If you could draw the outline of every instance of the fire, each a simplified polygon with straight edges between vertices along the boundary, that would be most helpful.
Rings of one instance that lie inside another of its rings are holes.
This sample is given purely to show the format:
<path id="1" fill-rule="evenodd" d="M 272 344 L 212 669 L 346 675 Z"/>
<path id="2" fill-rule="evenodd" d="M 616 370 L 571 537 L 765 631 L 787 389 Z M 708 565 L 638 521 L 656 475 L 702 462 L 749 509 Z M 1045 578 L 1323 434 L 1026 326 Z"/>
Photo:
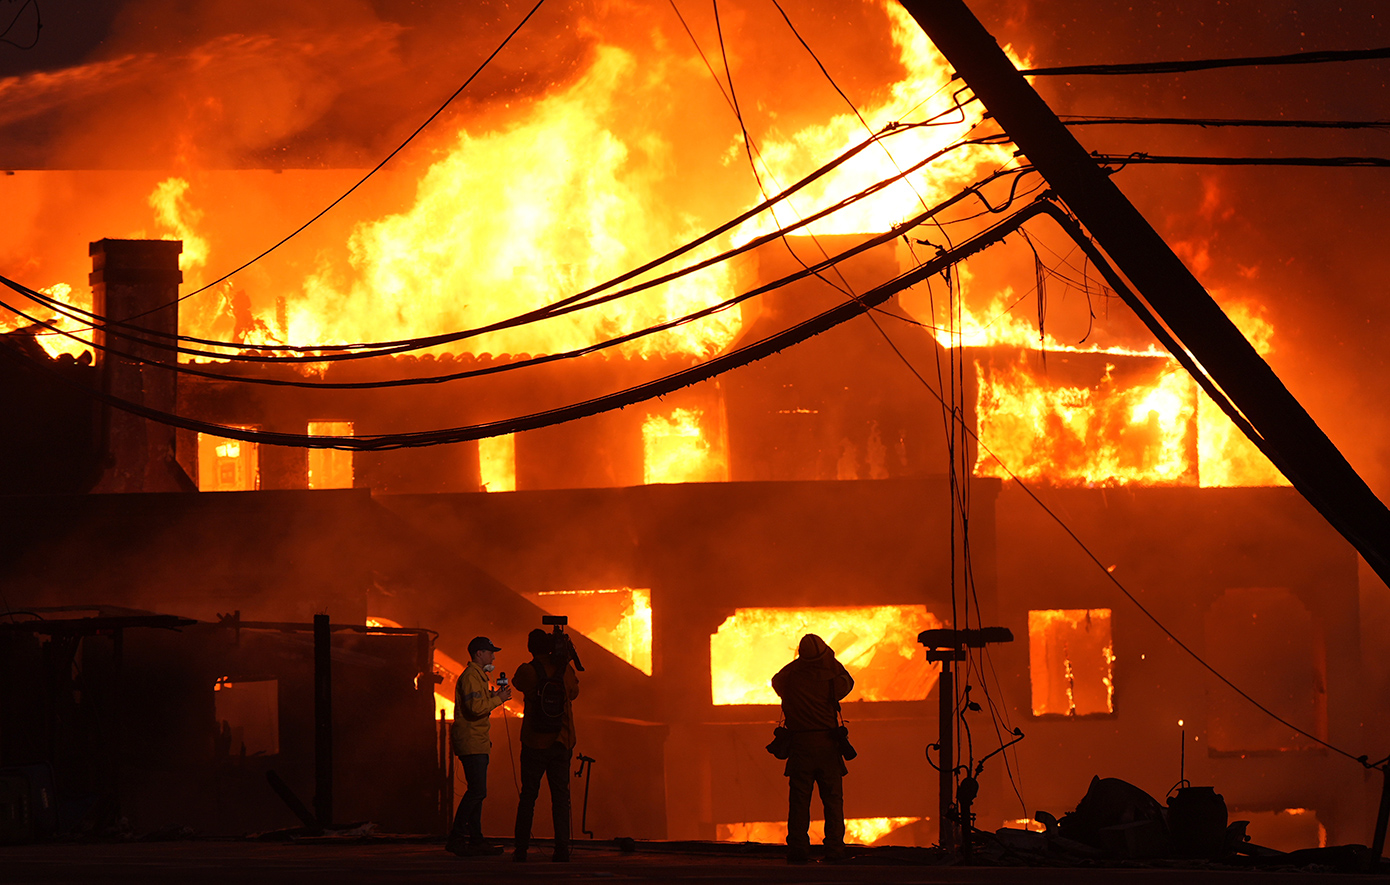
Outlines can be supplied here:
<path id="1" fill-rule="evenodd" d="M 648 675 L 652 675 L 652 622 L 651 593 L 649 589 L 625 587 L 614 589 L 546 591 L 527 595 L 551 614 L 565 614 L 569 619 L 569 626 L 602 647 Z"/>
<path id="2" fill-rule="evenodd" d="M 1204 393 L 1199 403 L 1199 451 L 1202 485 L 1208 487 L 1286 486 L 1290 482 L 1244 434 L 1240 432 L 1225 414 Z M 1274 325 L 1264 316 L 1263 308 L 1247 302 L 1235 301 L 1224 307 L 1228 316 L 1261 356 L 1267 356 L 1273 352 Z"/>
<path id="3" fill-rule="evenodd" d="M 1083 385 L 1049 384 L 1030 367 L 1029 353 L 1021 350 L 1013 362 L 999 367 L 986 360 L 979 360 L 978 428 L 981 444 L 975 474 L 1008 478 L 1005 466 L 1021 479 L 1044 479 L 1058 485 L 1120 485 L 1136 482 L 1158 485 L 1197 485 L 1197 466 L 1193 448 L 1197 407 L 1195 382 L 1173 361 L 1158 361 L 1157 376 L 1143 383 L 1124 385 L 1117 382 L 1114 363 L 1106 362 L 1099 382 Z"/>
<path id="4" fill-rule="evenodd" d="M 515 434 L 507 434 L 478 440 L 481 490 L 488 492 L 508 492 L 516 490 Z"/>
<path id="5" fill-rule="evenodd" d="M 711 637 L 711 684 L 714 705 L 779 704 L 779 700 L 770 685 L 771 676 L 795 656 L 800 637 L 809 632 L 822 636 L 857 682 L 847 701 L 925 700 L 939 673 L 939 664 L 927 664 L 915 639 L 922 630 L 942 627 L 942 622 L 923 606 L 884 605 L 843 608 L 738 608 Z"/>
<path id="6" fill-rule="evenodd" d="M 925 119 L 948 111 L 953 103 L 952 68 L 906 11 L 898 3 L 885 3 L 883 7 L 890 21 L 891 39 L 906 75 L 891 86 L 882 100 L 861 105 L 858 115 L 847 109 L 823 123 L 802 128 L 784 137 L 776 131 L 759 141 L 760 153 L 754 160 L 777 187 L 790 184 L 890 124 Z M 1010 147 L 976 145 L 950 153 L 931 164 L 929 172 L 917 174 L 809 226 L 810 234 L 851 234 L 883 231 L 976 178 L 982 169 L 1009 165 L 1013 155 Z M 898 175 L 908 166 L 966 136 L 970 123 L 919 128 L 892 135 L 880 148 L 866 150 L 791 200 L 795 212 L 778 214 L 777 220 L 784 224 L 856 192 L 873 183 Z M 740 236 L 744 240 L 773 229 L 773 218 L 756 219 Z"/>
<path id="7" fill-rule="evenodd" d="M 83 342 L 87 337 L 87 326 L 82 322 L 59 315 L 52 309 L 35 304 L 15 305 L 40 320 L 51 322 L 56 329 L 76 333 L 77 338 L 44 329 L 38 330 L 35 339 L 52 359 L 67 354 L 75 358 L 92 353 L 92 346 Z M 37 290 L 65 304 L 91 311 L 93 300 L 89 289 L 83 297 L 74 297 L 73 287 L 66 283 L 59 283 Z M 0 319 L 0 334 L 32 324 L 18 315 L 11 315 L 4 319 Z M 10 303 L 23 302 L 23 298 L 7 290 L 4 299 Z"/>
<path id="8" fill-rule="evenodd" d="M 676 408 L 667 416 L 654 413 L 649 415 L 643 426 L 644 454 L 644 482 L 648 484 L 729 481 L 729 469 L 727 446 L 722 434 L 709 433 L 704 410 L 697 408 Z"/>
<path id="9" fill-rule="evenodd" d="M 865 845 L 873 845 L 898 830 L 911 824 L 929 819 L 925 817 L 882 817 L 846 819 L 846 843 Z M 762 821 L 718 824 L 715 837 L 719 841 L 771 843 L 785 843 L 787 834 L 787 825 L 785 821 Z M 824 820 L 811 820 L 808 835 L 813 844 L 824 839 Z"/>
<path id="10" fill-rule="evenodd" d="M 975 466 L 975 475 L 1041 481 L 1063 486 L 1165 485 L 1214 487 L 1288 485 L 1280 473 L 1207 397 L 1175 359 L 1151 344 L 1142 349 L 1119 346 L 1065 344 L 1010 308 L 1019 302 L 1008 289 L 991 297 L 984 308 L 962 306 L 953 319 L 941 303 L 932 321 L 941 346 L 1000 350 L 990 354 L 978 353 L 974 362 L 979 385 L 976 400 L 977 427 L 982 445 Z M 1230 317 L 1263 356 L 1272 351 L 1273 327 L 1260 308 L 1234 300 L 1225 307 Z M 1074 383 L 1075 369 L 1090 358 L 1105 369 L 1085 383 Z M 1011 361 L 999 354 L 1010 347 L 1017 351 Z M 968 271 L 958 274 L 963 287 L 970 281 Z"/>
<path id="11" fill-rule="evenodd" d="M 250 491 L 259 488 L 259 461 L 257 444 L 224 438 L 200 432 L 197 436 L 198 464 L 198 486 L 200 491 Z M 243 425 L 241 429 L 252 429 Z"/>
<path id="12" fill-rule="evenodd" d="M 1029 612 L 1029 646 L 1032 689 L 1032 711 L 1035 716 L 1054 714 L 1073 716 L 1114 712 L 1113 664 L 1115 660 L 1111 629 L 1111 611 L 1107 609 L 1076 610 L 1035 610 Z"/>
<path id="13" fill-rule="evenodd" d="M 700 231 L 679 213 L 651 212 L 661 200 L 638 157 L 670 150 L 660 134 L 648 132 L 644 143 L 626 139 L 622 131 L 637 94 L 654 89 L 653 72 L 643 71 L 632 53 L 614 46 L 599 46 L 591 67 L 577 81 L 536 101 L 514 119 L 487 130 L 459 131 L 448 153 L 419 178 L 413 205 L 404 212 L 358 225 L 349 242 L 351 269 L 345 274 L 327 266 L 305 283 L 304 297 L 289 308 L 290 339 L 297 341 L 357 341 L 410 336 L 480 325 L 527 311 L 623 272 L 692 238 Z M 601 308 L 471 340 L 468 347 L 475 352 L 548 353 L 582 346 L 706 306 L 731 293 L 727 269 L 720 265 Z M 631 345 L 629 352 L 710 355 L 729 343 L 740 328 L 739 311 L 732 309 Z"/>
<path id="14" fill-rule="evenodd" d="M 187 179 L 180 177 L 171 177 L 158 183 L 148 198 L 149 205 L 154 209 L 157 222 L 169 235 L 164 238 L 183 240 L 183 250 L 180 256 L 180 268 L 186 272 L 195 272 L 205 266 L 209 253 L 209 241 L 194 229 L 202 221 L 203 211 L 192 206 L 188 199 L 190 185 Z M 134 238 L 144 238 L 143 232 Z"/>
<path id="15" fill-rule="evenodd" d="M 308 484 L 310 489 L 340 489 L 353 487 L 353 461 L 351 452 L 331 449 L 310 449 L 308 453 Z M 353 423 L 342 421 L 308 422 L 308 432 L 312 435 L 350 437 L 353 433 Z"/>

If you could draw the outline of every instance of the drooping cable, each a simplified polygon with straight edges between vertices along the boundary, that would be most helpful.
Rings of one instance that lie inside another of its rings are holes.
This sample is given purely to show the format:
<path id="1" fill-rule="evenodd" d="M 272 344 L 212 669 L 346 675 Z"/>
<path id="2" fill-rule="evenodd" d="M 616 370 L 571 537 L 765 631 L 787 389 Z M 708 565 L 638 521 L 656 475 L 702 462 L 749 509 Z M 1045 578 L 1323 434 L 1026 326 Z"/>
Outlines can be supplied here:
<path id="1" fill-rule="evenodd" d="M 1143 152 L 1124 154 L 1105 153 L 1094 151 L 1090 155 L 1103 165 L 1117 164 L 1121 166 L 1142 164 L 1149 165 L 1262 166 L 1340 167 L 1390 167 L 1390 158 L 1358 156 L 1332 157 L 1232 157 L 1153 155 Z"/>
<path id="2" fill-rule="evenodd" d="M 1175 634 L 1134 596 L 1090 549 L 1072 530 L 1061 517 L 1049 508 L 1025 482 L 1021 479 L 981 439 L 979 435 L 966 425 L 965 430 L 981 449 L 992 457 L 1017 485 L 1067 534 L 1105 576 L 1145 617 L 1203 668 L 1266 716 L 1323 747 L 1368 767 L 1377 767 L 1367 761 L 1369 756 L 1356 756 L 1295 725 L 1256 700 L 1210 664 Z M 1051 203 L 1042 203 L 1042 212 L 1053 218 L 1087 253 L 1091 260 L 1118 291 L 1123 298 L 1126 294 L 1126 288 L 1104 258 L 1093 253 L 1094 246 L 1074 219 Z M 1193 376 L 1196 381 L 1206 388 L 1211 383 L 1197 365 L 1193 364 L 1186 352 L 1164 332 L 1158 337 L 1172 354 Z M 1238 427 L 1244 425 L 1243 429 L 1249 427 L 1243 416 L 1237 413 L 1229 416 L 1238 421 Z M 939 402 L 946 403 L 941 395 L 923 381 L 923 384 Z M 1217 388 L 1212 399 L 1221 404 L 1226 398 Z M 1145 317 L 1144 313 L 1140 313 L 1140 317 L 1147 325 L 1151 318 Z M 917 378 L 923 379 L 914 369 L 913 371 Z"/>
<path id="3" fill-rule="evenodd" d="M 1276 66 L 1383 59 L 1390 58 L 1390 47 L 1361 50 L 1314 51 L 1291 54 L 1180 61 L 1145 62 L 1137 63 L 1058 66 L 1035 68 L 1019 71 L 1026 76 L 1121 75 L 1180 73 L 1235 67 Z"/>
<path id="4" fill-rule="evenodd" d="M 344 437 L 265 431 L 199 421 L 135 403 L 89 388 L 47 365 L 31 359 L 0 337 L 0 354 L 14 359 L 119 410 L 171 426 L 243 441 L 295 447 L 375 451 L 463 442 L 540 428 L 617 409 L 663 395 L 765 357 L 824 332 L 868 310 L 935 273 L 954 260 L 962 260 L 988 247 L 1043 210 L 1043 203 L 1034 202 L 953 250 L 940 254 L 926 264 L 791 327 L 698 364 L 639 385 L 569 405 L 493 422 L 432 430 Z M 892 238 L 926 220 L 925 212 L 883 235 Z M 965 190 L 933 211 L 940 211 L 970 194 Z"/>
<path id="5" fill-rule="evenodd" d="M 272 378 L 237 375 L 200 369 L 184 363 L 168 363 L 102 345 L 92 345 L 101 350 L 134 362 L 194 376 L 271 386 L 330 389 L 369 389 L 445 382 L 492 374 L 589 354 L 702 319 L 811 274 L 815 274 L 871 247 L 879 241 L 854 246 L 816 266 L 772 282 L 677 318 L 623 335 L 615 336 L 581 348 L 446 374 L 384 380 L 345 382 L 313 381 L 301 378 Z M 0 307 L 23 317 L 38 326 L 45 327 L 84 344 L 90 343 L 75 333 L 58 328 L 51 323 L 37 318 L 1 300 Z M 725 255 L 738 254 L 785 235 L 784 231 L 777 231 L 757 238 Z M 648 282 L 653 285 L 723 260 L 726 256 L 716 256 L 682 271 Z M 854 195 L 803 220 L 797 225 L 809 223 L 838 210 L 843 205 L 861 197 Z M 927 158 L 904 174 L 908 174 L 960 145 L 952 145 Z M 862 194 L 871 194 L 891 184 L 896 177 L 869 186 Z M 983 187 L 1003 173 L 997 173 L 972 187 Z M 623 296 L 621 292 L 602 297 L 607 300 Z M 0 277 L 0 281 L 14 288 L 17 284 Z"/>
<path id="6" fill-rule="evenodd" d="M 626 282 L 709 243 L 842 166 L 875 143 L 867 138 L 773 197 L 667 253 L 608 280 L 534 310 L 479 327 L 435 335 L 391 341 L 337 345 L 254 345 L 164 333 L 123 322 L 113 322 L 0 276 L 0 283 L 67 317 L 114 335 L 132 339 L 150 346 L 211 359 L 256 362 L 323 362 L 374 357 L 445 345 L 468 338 L 544 320 L 584 305 L 604 303 L 612 298 L 595 299 L 598 294 Z M 678 271 L 620 290 L 618 297 L 638 292 L 694 272 L 749 250 L 747 244 Z M 168 339 L 230 349 L 256 352 L 225 354 L 164 345 Z M 892 180 L 885 180 L 824 210 L 826 215 L 873 193 Z M 894 127 L 894 132 L 925 126 L 943 125 L 936 120 L 952 112 L 948 110 L 927 120 Z M 970 142 L 959 142 L 928 158 L 928 162 Z M 277 357 L 276 351 L 295 355 Z M 920 162 L 908 174 L 926 164 Z"/>
<path id="7" fill-rule="evenodd" d="M 1390 129 L 1390 120 L 1369 121 L 1301 120 L 1269 119 L 1194 118 L 1131 116 L 1110 116 L 1063 114 L 1057 117 L 1068 127 L 1104 125 L 1139 125 L 1194 126 L 1204 128 L 1244 127 L 1249 128 L 1304 128 L 1350 130 L 1371 129 Z"/>

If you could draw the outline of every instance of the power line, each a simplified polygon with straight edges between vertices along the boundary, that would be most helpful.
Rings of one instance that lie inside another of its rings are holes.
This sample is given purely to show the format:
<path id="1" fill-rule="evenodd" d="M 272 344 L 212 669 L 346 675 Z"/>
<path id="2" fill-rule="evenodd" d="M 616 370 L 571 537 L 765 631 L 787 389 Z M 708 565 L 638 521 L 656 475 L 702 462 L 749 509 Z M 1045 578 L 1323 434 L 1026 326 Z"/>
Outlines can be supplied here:
<path id="1" fill-rule="evenodd" d="M 1147 618 L 1196 662 L 1264 714 L 1301 735 L 1336 753 L 1370 768 L 1381 766 L 1385 761 L 1370 764 L 1366 755 L 1357 756 L 1291 723 L 1258 701 L 1217 670 L 1159 620 L 1113 573 L 1066 523 L 1061 517 L 1045 504 L 1023 480 L 1007 466 L 1004 462 L 955 411 L 951 410 L 963 429 L 1038 506 L 1066 533 L 1105 576 Z M 945 398 L 928 383 L 890 339 L 889 346 L 933 397 L 945 407 Z M 1092 255 L 1088 243 L 1077 239 L 1077 244 L 1083 248 L 1107 278 L 1114 274 L 1113 269 Z M 1053 204 L 1045 203 L 1045 212 L 1057 220 L 1066 216 Z M 1085 238 L 1072 218 L 1072 224 L 1062 226 L 1069 236 Z M 1183 359 L 1174 351 L 1173 356 L 1181 363 Z M 1203 379 L 1194 372 L 1194 379 L 1201 383 Z"/>
<path id="2" fill-rule="evenodd" d="M 1118 164 L 1122 166 L 1135 164 L 1156 165 L 1258 166 L 1342 167 L 1390 167 L 1390 158 L 1374 157 L 1224 157 L 1196 156 L 1152 155 L 1141 152 L 1129 154 L 1112 154 L 1093 151 L 1090 155 L 1103 164 Z"/>
<path id="3" fill-rule="evenodd" d="M 1019 72 L 1028 76 L 1099 75 L 1123 75 L 1179 73 L 1234 67 L 1291 65 L 1368 60 L 1390 58 L 1390 47 L 1363 50 L 1315 51 L 1291 54 L 1182 61 L 1145 62 L 1139 63 L 1058 66 L 1028 69 Z"/>
<path id="4" fill-rule="evenodd" d="M 1068 127 L 1096 125 L 1156 125 L 1195 126 L 1206 128 L 1239 127 L 1272 128 L 1303 128 L 1348 130 L 1371 129 L 1390 129 L 1390 121 L 1293 120 L 1275 119 L 1182 118 L 1178 117 L 1112 116 L 1072 115 L 1058 115 L 1059 119 Z"/>
<path id="5" fill-rule="evenodd" d="M 611 279 L 531 311 L 487 325 L 438 335 L 392 341 L 338 345 L 252 345 L 159 332 L 121 321 L 113 321 L 0 277 L 0 283 L 70 318 L 85 323 L 91 328 L 168 350 L 215 359 L 261 362 L 321 362 L 366 358 L 444 345 L 471 337 L 515 327 L 569 312 L 571 305 L 586 307 L 666 282 L 746 251 L 742 246 L 680 271 L 640 283 L 609 297 L 594 298 L 598 294 L 656 268 L 713 241 L 832 172 L 875 143 L 872 137 L 850 148 L 783 191 L 679 247 Z M 171 347 L 151 340 L 145 336 L 247 351 L 287 352 L 298 356 L 277 356 L 257 352 L 225 354 Z M 873 193 L 897 179 L 887 179 L 846 198 L 825 211 L 835 211 Z M 943 125 L 936 121 L 954 110 L 949 109 L 923 122 L 897 125 L 881 137 L 924 126 Z M 947 147 L 927 159 L 933 160 L 956 148 L 975 142 L 965 141 Z"/>
<path id="6" fill-rule="evenodd" d="M 966 609 L 964 619 L 968 627 L 970 598 L 974 599 L 976 621 L 980 620 L 980 605 L 971 562 L 969 500 L 969 487 L 970 473 L 967 465 L 957 465 L 955 457 L 957 435 L 953 431 L 954 423 L 946 419 L 948 454 L 950 458 L 950 478 L 952 506 L 959 513 L 961 532 L 960 542 L 961 556 L 961 570 L 969 594 L 965 597 Z M 814 50 L 800 33 L 778 0 L 772 0 L 775 6 L 798 41 L 811 57 L 830 85 L 850 109 L 863 127 L 873 136 L 873 131 L 857 107 L 835 80 Z M 982 668 L 976 665 L 980 678 L 979 682 L 989 705 L 991 722 L 1002 746 L 1005 741 L 1000 731 L 1001 724 L 1008 728 L 1008 722 L 1001 722 L 1001 717 L 990 692 L 987 678 Z M 969 757 L 967 770 L 974 767 L 973 743 L 970 739 L 969 727 L 962 712 L 956 728 L 965 728 Z M 1003 759 L 1010 781 L 1021 804 L 1023 800 L 1006 752 Z M 964 372 L 958 372 L 955 362 L 955 348 L 951 352 L 951 375 L 961 381 L 960 394 L 963 399 L 964 392 Z M 953 626 L 956 622 L 956 569 L 953 562 L 951 573 L 952 577 L 952 608 Z M 865 315 L 889 344 L 897 350 L 871 311 Z M 1007 206 L 1012 204 L 1015 191 L 1022 176 L 1018 175 L 1014 180 Z M 901 171 L 896 159 L 884 144 L 883 150 L 889 161 Z M 955 523 L 953 518 L 951 552 L 954 559 L 957 546 L 954 539 Z M 848 281 L 840 274 L 841 281 L 852 296 L 853 292 Z M 924 207 L 927 203 L 916 188 L 911 188 Z M 967 657 L 967 680 L 973 660 Z M 942 765 L 954 765 L 954 760 L 943 760 Z M 938 377 L 940 376 L 939 353 L 938 355 Z M 955 414 L 957 410 L 953 406 L 950 411 Z M 946 404 L 942 400 L 943 410 Z M 966 454 L 962 446 L 961 453 Z"/>
<path id="7" fill-rule="evenodd" d="M 396 147 L 345 192 L 299 227 L 265 250 L 217 279 L 195 290 L 177 298 L 173 303 L 178 303 L 220 284 L 275 251 L 324 216 L 364 184 L 398 154 L 451 105 L 454 101 L 510 42 L 546 0 L 538 0 L 535 4 L 516 26 L 461 85 L 428 117 Z M 123 319 L 134 319 L 164 308 L 170 305 L 163 305 Z"/>
<path id="8" fill-rule="evenodd" d="M 41 13 L 37 0 L 26 0 L 19 7 L 14 16 L 4 30 L 0 32 L 0 43 L 5 43 L 21 50 L 31 50 L 37 45 L 42 27 L 43 27 Z M 22 45 L 8 38 L 9 34 L 19 22 L 20 17 L 28 6 L 33 6 L 36 19 L 35 30 L 33 40 L 27 45 Z"/>
<path id="9" fill-rule="evenodd" d="M 491 374 L 588 354 L 711 316 L 750 298 L 761 295 L 857 254 L 874 245 L 872 241 L 851 248 L 803 273 L 796 273 L 678 318 L 577 349 L 448 374 L 382 381 L 334 382 L 242 376 L 196 369 L 186 364 L 166 362 L 132 354 L 106 345 L 88 341 L 72 331 L 60 329 L 1 300 L 0 307 L 63 336 L 131 361 L 185 374 L 261 385 L 332 389 L 364 389 L 436 383 Z M 967 141 L 950 145 L 930 155 L 905 171 L 883 180 L 801 219 L 790 227 L 754 238 L 742 246 L 665 276 L 552 313 L 549 318 L 622 297 L 633 292 L 664 283 L 759 247 L 888 187 L 898 179 L 971 142 Z M 30 297 L 41 294 L 0 276 L 0 282 Z M 183 353 L 208 354 L 158 342 L 146 342 L 149 346 Z M 260 362 L 299 362 L 314 361 L 309 358 L 286 359 L 264 358 Z M 350 358 L 370 358 L 393 353 L 354 353 Z M 997 173 L 972 187 L 978 189 L 1007 173 Z M 241 361 L 256 361 L 253 355 L 240 355 Z M 350 356 L 337 355 L 327 361 L 346 359 Z"/>
<path id="10" fill-rule="evenodd" d="M 463 442 L 550 426 L 620 408 L 661 396 L 765 357 L 806 340 L 867 311 L 956 261 L 963 260 L 996 242 L 1045 209 L 1046 203 L 1035 202 L 956 248 L 943 251 L 921 267 L 784 330 L 701 363 L 636 386 L 577 403 L 499 421 L 434 430 L 348 437 L 321 436 L 246 429 L 196 420 L 144 406 L 87 387 L 43 363 L 30 359 L 0 337 L 0 353 L 42 372 L 110 406 L 162 424 L 252 442 L 293 447 L 375 451 Z M 930 213 L 921 213 L 882 235 L 885 242 L 924 222 Z M 966 188 L 931 211 L 941 211 L 973 192 Z"/>

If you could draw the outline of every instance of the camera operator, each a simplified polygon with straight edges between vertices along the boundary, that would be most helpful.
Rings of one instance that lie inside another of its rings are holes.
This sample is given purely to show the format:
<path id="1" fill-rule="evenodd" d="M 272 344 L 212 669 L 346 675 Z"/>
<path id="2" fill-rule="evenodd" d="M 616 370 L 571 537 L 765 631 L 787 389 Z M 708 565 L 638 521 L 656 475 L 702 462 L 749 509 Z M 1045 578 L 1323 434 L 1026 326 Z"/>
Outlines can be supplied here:
<path id="1" fill-rule="evenodd" d="M 573 647 L 564 632 L 549 633 L 539 628 L 529 633 L 527 645 L 533 660 L 519 666 L 514 673 L 513 684 L 525 697 L 524 715 L 521 733 L 521 792 L 517 812 L 513 861 L 526 861 L 535 806 L 543 775 L 549 783 L 555 846 L 552 861 L 567 862 L 570 858 L 570 761 L 575 742 L 572 702 L 578 695 L 578 678 L 573 663 Z"/>

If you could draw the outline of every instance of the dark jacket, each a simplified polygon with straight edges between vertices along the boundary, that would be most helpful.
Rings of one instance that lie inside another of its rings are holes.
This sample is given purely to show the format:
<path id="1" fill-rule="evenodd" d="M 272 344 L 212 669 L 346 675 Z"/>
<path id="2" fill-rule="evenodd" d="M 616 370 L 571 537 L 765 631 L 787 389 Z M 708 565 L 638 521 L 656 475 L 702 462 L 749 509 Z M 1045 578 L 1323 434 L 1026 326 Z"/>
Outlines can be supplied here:
<path id="1" fill-rule="evenodd" d="M 545 749 L 554 744 L 557 740 L 572 750 L 576 742 L 576 737 L 572 706 L 572 701 L 578 697 L 579 689 L 577 674 L 572 665 L 565 663 L 562 677 L 567 695 L 564 709 L 562 726 L 558 734 L 540 732 L 531 727 L 527 719 L 523 718 L 520 739 L 522 745 L 536 749 Z M 546 676 L 554 677 L 560 673 L 560 668 L 547 658 L 543 658 L 524 663 L 517 667 L 513 675 L 512 685 L 529 700 L 539 684 L 542 675 L 536 668 L 542 667 Z"/>
<path id="2" fill-rule="evenodd" d="M 801 641 L 797 658 L 780 670 L 771 680 L 772 687 L 781 699 L 786 726 L 791 732 L 828 732 L 838 727 L 839 702 L 852 690 L 854 683 L 849 673 L 822 639 L 814 634 L 807 634 Z"/>

